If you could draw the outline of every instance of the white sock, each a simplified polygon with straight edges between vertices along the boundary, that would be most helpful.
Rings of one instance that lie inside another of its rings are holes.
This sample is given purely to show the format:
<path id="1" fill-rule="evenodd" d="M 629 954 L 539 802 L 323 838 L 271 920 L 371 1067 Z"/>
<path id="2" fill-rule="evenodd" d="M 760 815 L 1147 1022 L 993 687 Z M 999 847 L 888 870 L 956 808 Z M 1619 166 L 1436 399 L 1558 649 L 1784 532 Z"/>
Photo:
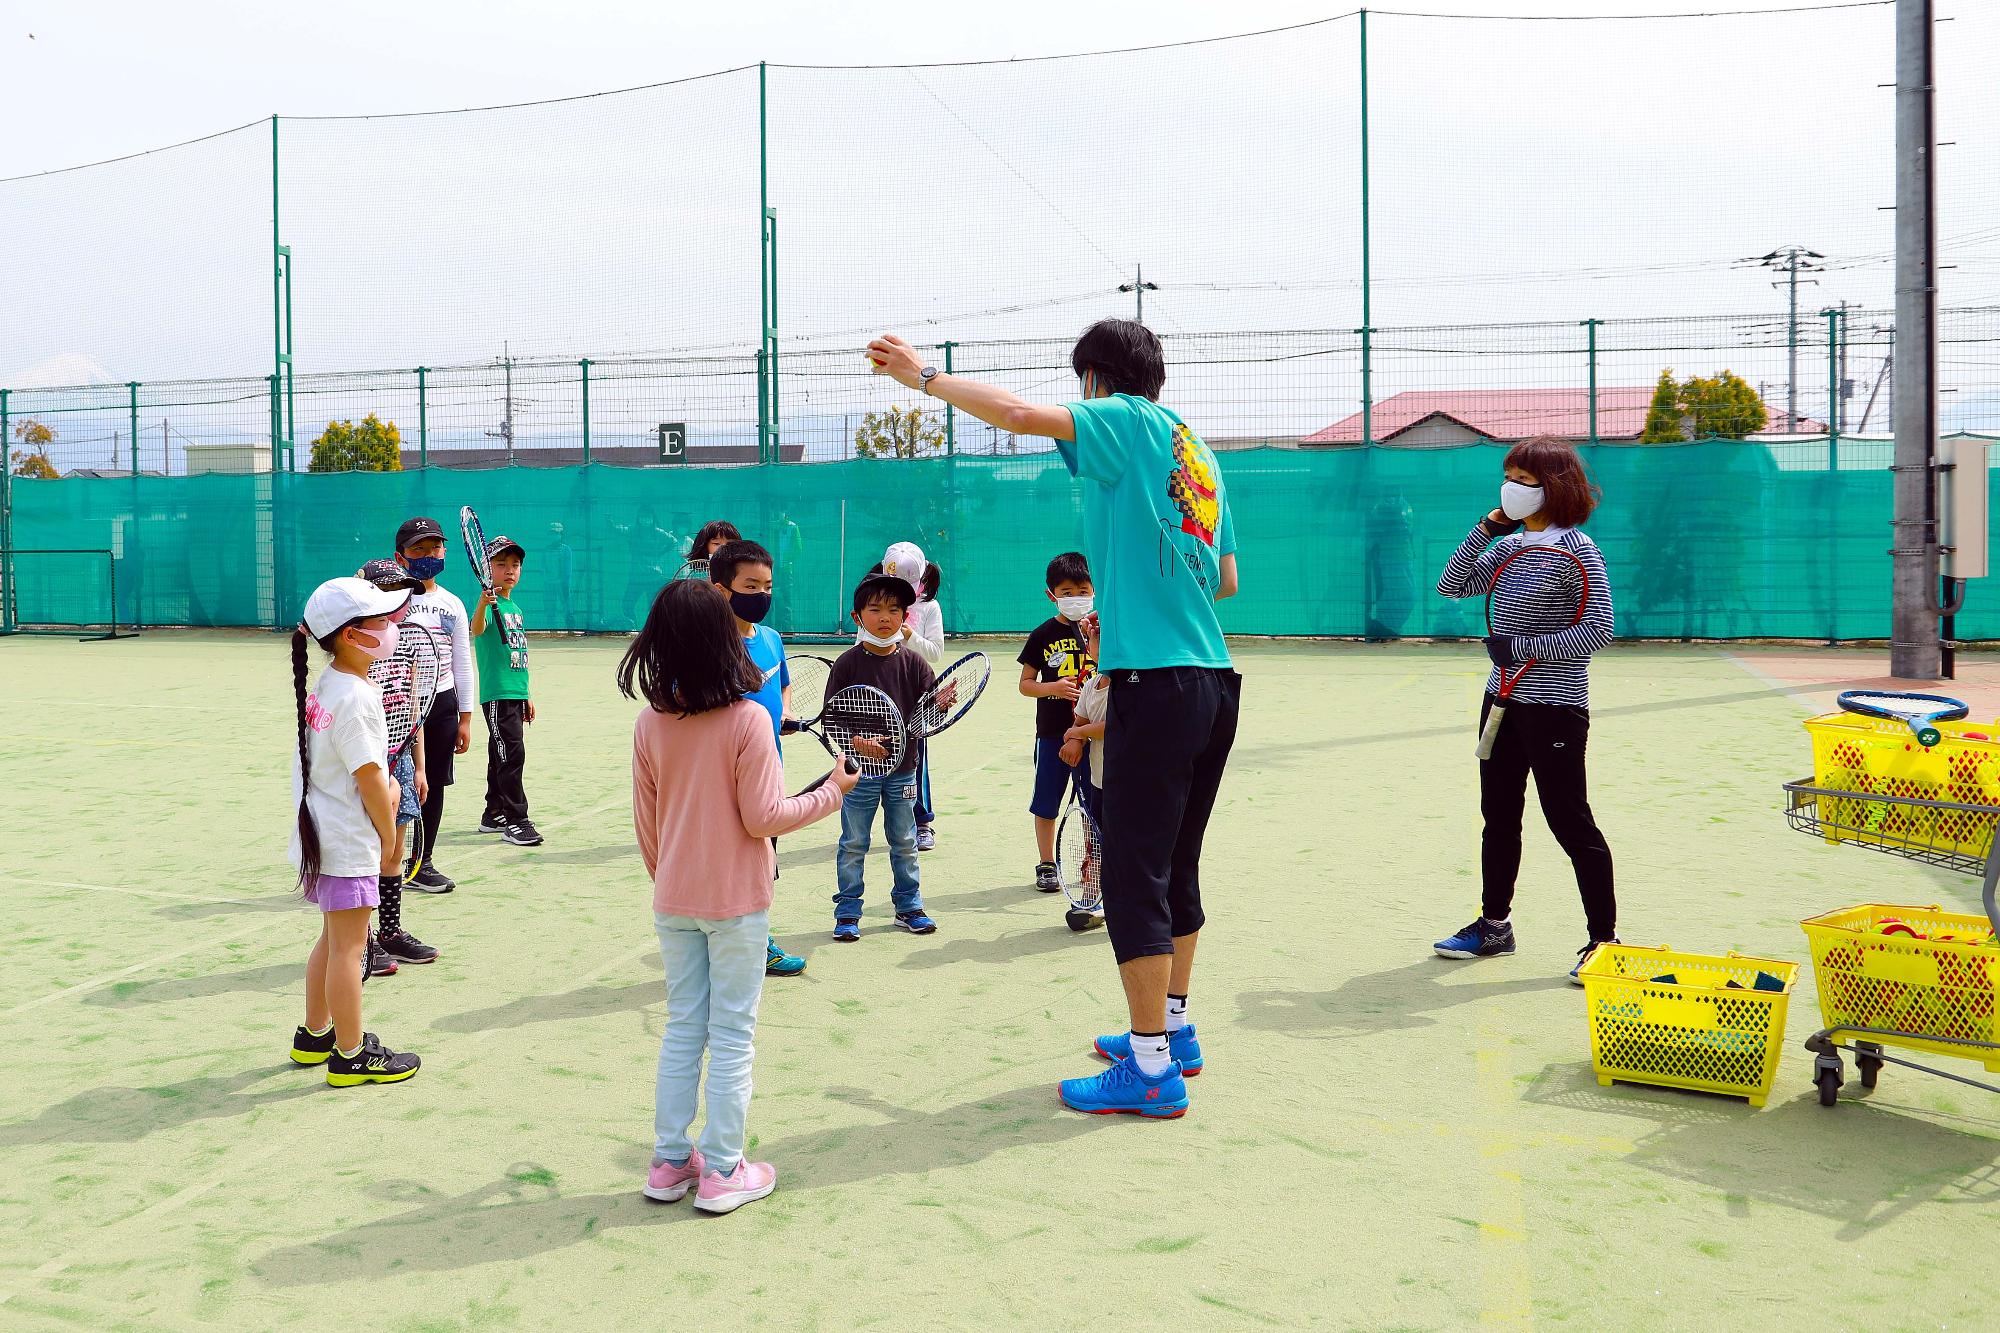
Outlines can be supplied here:
<path id="1" fill-rule="evenodd" d="M 1164 1074 L 1170 1065 L 1168 1038 L 1165 1033 L 1141 1034 L 1135 1031 L 1131 1035 L 1131 1051 L 1140 1071 L 1150 1077 Z"/>
<path id="2" fill-rule="evenodd" d="M 1497 919 L 1490 918 L 1486 918 L 1487 924 L 1497 927 L 1506 927 L 1510 924 L 1511 916 Z"/>
<path id="3" fill-rule="evenodd" d="M 1188 996 L 1175 996 L 1170 994 L 1167 998 L 1166 1019 L 1166 1030 L 1169 1036 L 1188 1025 Z"/>
<path id="4" fill-rule="evenodd" d="M 337 1053 L 344 1059 L 351 1060 L 357 1057 L 360 1053 L 362 1048 L 358 1046 L 351 1051 L 340 1050 L 336 1047 Z"/>

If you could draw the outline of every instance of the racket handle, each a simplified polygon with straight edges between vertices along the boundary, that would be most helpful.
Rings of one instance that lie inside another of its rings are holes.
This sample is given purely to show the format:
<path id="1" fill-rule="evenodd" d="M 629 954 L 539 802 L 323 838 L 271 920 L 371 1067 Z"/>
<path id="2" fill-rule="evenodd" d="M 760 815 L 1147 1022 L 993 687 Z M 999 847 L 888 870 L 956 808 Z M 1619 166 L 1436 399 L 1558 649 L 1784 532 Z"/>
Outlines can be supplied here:
<path id="1" fill-rule="evenodd" d="M 1475 754 L 1478 759 L 1485 761 L 1491 758 L 1505 711 L 1505 705 L 1496 703 L 1490 710 L 1475 747 Z"/>
<path id="2" fill-rule="evenodd" d="M 797 719 L 785 718 L 781 723 L 780 732 L 783 736 L 796 734 L 802 729 Z"/>
<path id="3" fill-rule="evenodd" d="M 1930 725 L 1925 725 L 1916 730 L 1916 738 L 1919 744 L 1927 748 L 1938 746 L 1942 739 L 1942 733 L 1937 727 Z"/>
<path id="4" fill-rule="evenodd" d="M 831 772 L 814 780 L 797 794 L 803 796 L 812 792 L 823 786 L 833 776 Z M 859 765 L 850 757 L 843 759 L 843 766 L 846 772 L 851 775 L 859 772 Z"/>

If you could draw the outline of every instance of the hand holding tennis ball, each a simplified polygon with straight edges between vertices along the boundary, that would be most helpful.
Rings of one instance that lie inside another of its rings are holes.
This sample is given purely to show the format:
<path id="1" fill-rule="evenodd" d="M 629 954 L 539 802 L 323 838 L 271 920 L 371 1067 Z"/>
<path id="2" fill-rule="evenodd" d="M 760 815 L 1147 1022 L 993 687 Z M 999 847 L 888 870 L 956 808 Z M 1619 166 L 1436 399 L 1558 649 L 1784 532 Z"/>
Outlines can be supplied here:
<path id="1" fill-rule="evenodd" d="M 915 389 L 920 387 L 923 362 L 914 349 L 904 340 L 894 334 L 886 334 L 870 342 L 865 353 L 873 368 L 873 373 L 886 375 L 905 387 Z"/>

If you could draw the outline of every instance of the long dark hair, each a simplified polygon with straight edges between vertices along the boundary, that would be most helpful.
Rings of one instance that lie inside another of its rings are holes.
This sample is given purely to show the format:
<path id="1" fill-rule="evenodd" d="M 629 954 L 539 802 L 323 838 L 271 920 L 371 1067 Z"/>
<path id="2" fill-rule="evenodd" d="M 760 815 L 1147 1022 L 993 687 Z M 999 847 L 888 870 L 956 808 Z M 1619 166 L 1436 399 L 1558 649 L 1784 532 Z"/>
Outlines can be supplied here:
<path id="1" fill-rule="evenodd" d="M 301 891 L 310 890 L 320 874 L 322 852 L 318 829 L 309 807 L 308 798 L 311 783 L 309 746 L 310 730 L 307 714 L 307 697 L 308 643 L 312 641 L 304 626 L 295 626 L 291 636 L 291 662 L 296 715 L 298 761 L 300 766 L 301 788 L 296 820 L 300 847 L 299 884 Z M 328 648 L 331 640 L 320 641 L 322 648 Z"/>
<path id="2" fill-rule="evenodd" d="M 934 562 L 927 564 L 922 583 L 922 600 L 934 602 L 941 586 L 942 576 L 941 567 Z"/>
<path id="3" fill-rule="evenodd" d="M 664 585 L 655 597 L 644 625 L 622 659 L 616 675 L 620 690 L 629 698 L 642 697 L 655 711 L 685 716 L 722 708 L 761 689 L 763 675 L 751 662 L 727 600 L 717 595 L 713 587 L 696 580 L 675 580 Z"/>
<path id="4" fill-rule="evenodd" d="M 742 535 L 734 524 L 725 520 L 716 520 L 705 524 L 697 533 L 691 543 L 687 558 L 694 559 L 707 559 L 709 555 L 709 546 L 718 537 L 731 542 L 742 540 Z"/>

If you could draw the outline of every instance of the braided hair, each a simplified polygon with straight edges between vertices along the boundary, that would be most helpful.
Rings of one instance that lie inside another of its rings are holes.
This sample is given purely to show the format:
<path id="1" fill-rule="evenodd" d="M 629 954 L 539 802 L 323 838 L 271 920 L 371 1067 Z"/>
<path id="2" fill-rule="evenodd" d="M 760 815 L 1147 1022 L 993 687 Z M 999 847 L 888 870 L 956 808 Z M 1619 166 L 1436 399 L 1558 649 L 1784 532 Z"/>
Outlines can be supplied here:
<path id="1" fill-rule="evenodd" d="M 300 847 L 299 870 L 299 886 L 302 891 L 309 889 L 319 877 L 321 861 L 321 845 L 318 830 L 307 801 L 310 785 L 310 728 L 307 713 L 307 646 L 310 636 L 301 624 L 295 627 L 291 636 L 291 659 L 296 715 L 297 742 L 301 787 L 296 819 Z M 331 637 L 320 645 L 326 647 Z"/>

